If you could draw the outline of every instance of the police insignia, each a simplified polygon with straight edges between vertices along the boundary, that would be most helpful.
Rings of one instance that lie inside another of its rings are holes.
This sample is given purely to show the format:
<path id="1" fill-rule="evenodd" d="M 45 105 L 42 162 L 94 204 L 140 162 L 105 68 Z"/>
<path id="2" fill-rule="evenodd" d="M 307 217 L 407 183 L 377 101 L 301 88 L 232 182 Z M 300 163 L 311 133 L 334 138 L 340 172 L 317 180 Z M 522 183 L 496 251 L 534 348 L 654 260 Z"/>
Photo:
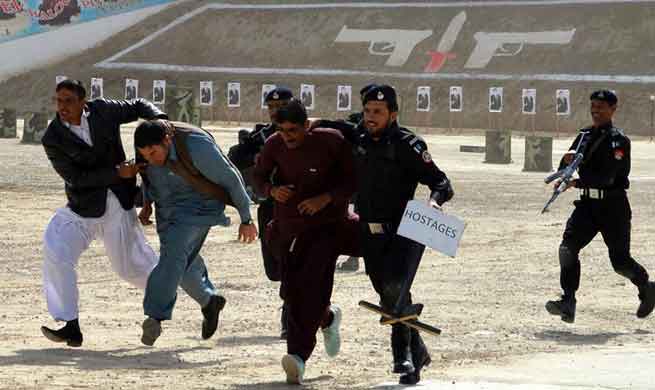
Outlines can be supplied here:
<path id="1" fill-rule="evenodd" d="M 624 151 L 621 149 L 616 149 L 614 152 L 614 158 L 617 160 L 622 160 L 624 156 Z"/>
<path id="2" fill-rule="evenodd" d="M 272 98 L 277 100 L 278 98 L 279 100 L 279 95 L 276 91 L 272 96 Z"/>
<path id="3" fill-rule="evenodd" d="M 383 100 L 384 98 L 384 94 L 380 91 L 379 93 L 378 91 L 377 98 L 379 100 Z"/>
<path id="4" fill-rule="evenodd" d="M 423 162 L 430 163 L 432 160 L 432 158 L 428 151 L 424 151 L 422 154 L 422 159 L 425 161 Z"/>

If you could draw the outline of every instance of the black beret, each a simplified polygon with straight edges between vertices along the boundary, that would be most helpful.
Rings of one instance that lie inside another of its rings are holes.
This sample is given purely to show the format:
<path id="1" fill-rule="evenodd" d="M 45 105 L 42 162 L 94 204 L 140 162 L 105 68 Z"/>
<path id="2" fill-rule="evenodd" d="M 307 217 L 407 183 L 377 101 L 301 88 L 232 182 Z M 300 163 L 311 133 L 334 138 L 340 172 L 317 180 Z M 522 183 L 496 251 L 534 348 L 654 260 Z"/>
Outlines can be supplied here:
<path id="1" fill-rule="evenodd" d="M 270 91 L 269 91 L 265 97 L 265 103 L 272 101 L 289 100 L 293 98 L 293 92 L 289 89 L 285 87 L 277 87 Z"/>
<path id="2" fill-rule="evenodd" d="M 590 100 L 595 100 L 604 101 L 611 105 L 616 105 L 618 101 L 618 99 L 616 95 L 613 91 L 609 90 L 598 90 L 593 92 L 590 96 Z"/>
<path id="3" fill-rule="evenodd" d="M 394 88 L 388 85 L 374 85 L 365 92 L 362 101 L 364 105 L 370 101 L 383 101 L 387 102 L 388 107 L 391 112 L 397 112 L 398 110 L 397 97 Z"/>

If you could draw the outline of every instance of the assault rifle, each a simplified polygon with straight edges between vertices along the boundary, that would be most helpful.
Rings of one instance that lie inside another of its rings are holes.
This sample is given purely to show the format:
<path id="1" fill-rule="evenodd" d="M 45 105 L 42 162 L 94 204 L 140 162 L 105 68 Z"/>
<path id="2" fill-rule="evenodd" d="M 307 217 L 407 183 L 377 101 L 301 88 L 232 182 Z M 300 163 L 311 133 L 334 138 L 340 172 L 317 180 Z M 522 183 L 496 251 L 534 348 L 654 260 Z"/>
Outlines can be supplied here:
<path id="1" fill-rule="evenodd" d="M 548 211 L 548 209 L 553 202 L 557 199 L 560 194 L 566 190 L 569 184 L 574 179 L 572 178 L 578 167 L 584 159 L 584 155 L 583 153 L 586 146 L 585 138 L 589 133 L 583 132 L 580 140 L 578 143 L 573 160 L 568 166 L 548 176 L 544 180 L 547 185 L 559 178 L 560 184 L 555 188 L 551 197 L 546 203 L 541 212 L 542 214 Z"/>

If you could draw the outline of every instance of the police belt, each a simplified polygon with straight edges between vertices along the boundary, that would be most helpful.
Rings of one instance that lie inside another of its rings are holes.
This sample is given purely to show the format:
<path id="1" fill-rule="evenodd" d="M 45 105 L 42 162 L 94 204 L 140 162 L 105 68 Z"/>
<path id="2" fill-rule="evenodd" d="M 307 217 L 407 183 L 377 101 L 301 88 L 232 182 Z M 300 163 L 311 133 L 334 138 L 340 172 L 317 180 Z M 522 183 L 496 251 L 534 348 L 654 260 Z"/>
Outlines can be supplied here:
<path id="1" fill-rule="evenodd" d="M 604 200 L 602 199 L 616 198 L 625 195 L 625 189 L 621 188 L 611 189 L 584 188 L 580 190 L 580 195 L 581 199 Z"/>

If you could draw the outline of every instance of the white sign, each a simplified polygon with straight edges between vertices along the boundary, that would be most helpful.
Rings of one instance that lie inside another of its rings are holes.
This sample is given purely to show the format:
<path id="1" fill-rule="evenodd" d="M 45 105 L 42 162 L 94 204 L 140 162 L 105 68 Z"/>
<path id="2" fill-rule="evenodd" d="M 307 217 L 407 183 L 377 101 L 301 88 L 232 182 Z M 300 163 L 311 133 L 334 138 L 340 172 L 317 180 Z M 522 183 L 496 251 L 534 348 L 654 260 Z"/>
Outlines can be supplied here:
<path id="1" fill-rule="evenodd" d="M 315 86 L 310 84 L 301 84 L 300 94 L 301 100 L 304 106 L 308 110 L 313 110 L 315 107 Z"/>
<path id="2" fill-rule="evenodd" d="M 556 92 L 556 114 L 559 116 L 565 116 L 570 115 L 570 90 L 566 89 L 558 89 Z"/>
<path id="3" fill-rule="evenodd" d="M 352 107 L 352 85 L 339 85 L 337 89 L 337 111 L 350 111 Z"/>
<path id="4" fill-rule="evenodd" d="M 417 111 L 422 112 L 426 112 L 430 111 L 430 99 L 431 87 L 427 86 L 419 86 L 417 89 Z"/>
<path id="5" fill-rule="evenodd" d="M 229 82 L 227 85 L 227 89 L 228 93 L 227 98 L 227 106 L 230 108 L 235 108 L 240 107 L 240 82 Z"/>
<path id="6" fill-rule="evenodd" d="M 529 115 L 536 115 L 536 89 L 523 89 L 522 94 L 522 113 Z"/>
<path id="7" fill-rule="evenodd" d="M 99 99 L 103 98 L 104 94 L 103 89 L 103 79 L 101 78 L 92 78 L 91 81 L 91 91 L 90 98 L 91 100 L 95 99 Z"/>
<path id="8" fill-rule="evenodd" d="M 125 88 L 125 98 L 126 100 L 135 99 L 138 97 L 138 87 L 139 81 L 135 79 L 126 79 Z"/>
<path id="9" fill-rule="evenodd" d="M 164 80 L 154 80 L 153 83 L 153 103 L 156 104 L 165 104 L 165 99 L 166 81 Z"/>
<path id="10" fill-rule="evenodd" d="M 462 91 L 463 91 L 461 86 L 450 86 L 449 104 L 449 108 L 450 112 L 462 112 Z"/>
<path id="11" fill-rule="evenodd" d="M 261 104 L 261 108 L 266 110 L 267 106 L 265 99 L 266 97 L 269 92 L 276 88 L 276 85 L 272 84 L 263 84 L 262 87 Z"/>
<path id="12" fill-rule="evenodd" d="M 413 200 L 408 203 L 403 215 L 397 234 L 410 239 L 427 246 L 451 257 L 455 257 L 461 239 L 465 228 L 465 223 L 457 217 L 446 214 L 430 206 L 424 201 Z"/>
<path id="13" fill-rule="evenodd" d="M 213 105 L 213 81 L 200 81 L 200 105 L 205 106 L 209 106 Z"/>

